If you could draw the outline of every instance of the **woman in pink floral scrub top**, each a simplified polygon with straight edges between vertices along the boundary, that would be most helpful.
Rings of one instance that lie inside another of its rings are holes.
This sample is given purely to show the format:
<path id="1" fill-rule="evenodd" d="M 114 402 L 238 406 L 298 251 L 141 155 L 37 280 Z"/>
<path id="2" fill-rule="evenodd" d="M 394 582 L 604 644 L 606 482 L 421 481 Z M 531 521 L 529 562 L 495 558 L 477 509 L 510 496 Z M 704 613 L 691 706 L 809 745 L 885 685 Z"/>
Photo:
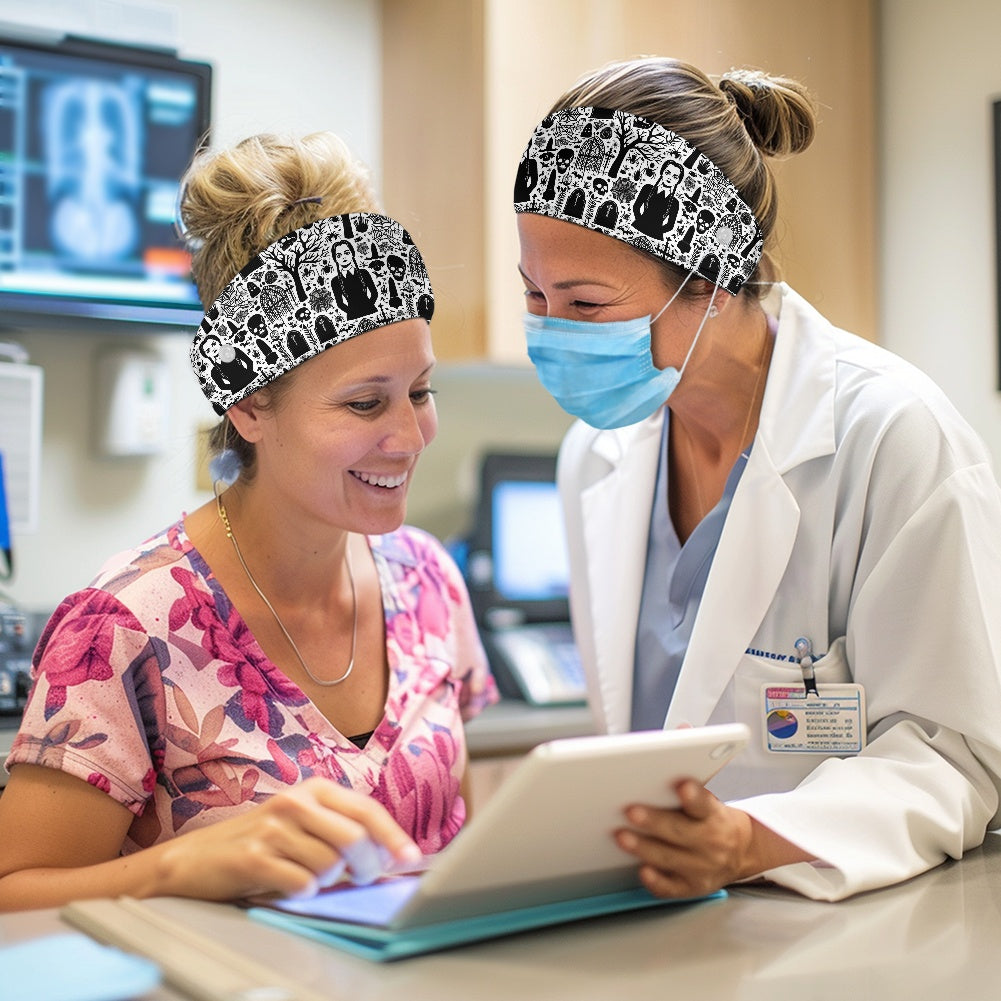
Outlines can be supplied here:
<path id="1" fill-rule="evenodd" d="M 0 909 L 47 907 L 90 896 L 175 895 L 227 900 L 264 892 L 310 894 L 345 872 L 367 879 L 378 866 L 405 866 L 447 845 L 466 819 L 464 722 L 496 698 L 461 575 L 438 541 L 404 523 L 406 492 L 418 457 L 438 429 L 429 376 L 434 364 L 429 327 L 433 298 L 420 255 L 398 223 L 374 212 L 367 176 L 334 136 L 320 133 L 299 142 L 260 136 L 195 162 L 186 179 L 181 211 L 189 236 L 202 241 L 192 267 L 207 312 L 191 351 L 197 377 L 222 420 L 212 440 L 229 469 L 217 497 L 137 548 L 112 558 L 90 586 L 66 599 L 49 622 L 35 652 L 35 687 L 7 764 L 11 779 L 0 801 Z M 408 260 L 408 273 L 372 316 L 348 318 L 329 293 L 336 245 L 349 241 L 364 263 L 391 251 Z M 302 304 L 292 316 L 253 312 L 261 291 L 282 281 Z"/>

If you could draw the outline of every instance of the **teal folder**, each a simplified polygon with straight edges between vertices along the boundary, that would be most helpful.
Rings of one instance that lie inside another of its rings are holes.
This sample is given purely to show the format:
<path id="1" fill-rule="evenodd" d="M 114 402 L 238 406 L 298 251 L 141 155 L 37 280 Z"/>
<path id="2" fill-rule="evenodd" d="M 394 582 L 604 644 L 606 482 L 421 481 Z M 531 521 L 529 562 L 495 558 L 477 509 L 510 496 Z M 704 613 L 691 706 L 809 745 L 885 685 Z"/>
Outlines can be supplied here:
<path id="1" fill-rule="evenodd" d="M 365 891 L 375 891 L 378 899 L 381 888 L 389 888 L 376 903 L 383 904 L 406 889 L 407 878 L 389 883 L 340 891 L 296 904 L 288 901 L 276 906 L 256 906 L 248 911 L 252 918 L 377 962 L 391 961 L 548 926 L 606 915 L 657 907 L 682 906 L 726 897 L 726 892 L 722 890 L 707 896 L 679 899 L 658 899 L 641 887 L 442 922 L 406 927 L 362 923 L 374 919 L 376 909 L 368 908 Z M 357 921 L 328 915 L 345 915 L 349 910 L 345 906 L 325 907 L 324 896 L 339 898 L 337 904 L 352 904 L 349 895 L 354 895 L 359 907 Z"/>

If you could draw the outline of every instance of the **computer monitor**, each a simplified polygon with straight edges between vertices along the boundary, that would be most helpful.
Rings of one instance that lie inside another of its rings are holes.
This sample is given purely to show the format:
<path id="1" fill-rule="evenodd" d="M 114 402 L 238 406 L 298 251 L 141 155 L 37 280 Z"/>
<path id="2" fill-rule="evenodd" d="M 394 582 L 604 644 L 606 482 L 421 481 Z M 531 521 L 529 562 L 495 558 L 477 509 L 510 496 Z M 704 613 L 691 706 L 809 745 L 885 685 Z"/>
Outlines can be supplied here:
<path id="1" fill-rule="evenodd" d="M 510 480 L 498 483 L 492 491 L 493 552 L 495 588 L 506 600 L 524 602 L 547 601 L 566 598 L 568 589 L 568 569 L 565 543 L 562 534 L 562 516 L 558 491 L 554 482 Z"/>
<path id="2" fill-rule="evenodd" d="M 50 42 L 0 37 L 0 327 L 38 325 L 55 329 L 84 325 L 105 332 L 136 330 L 136 324 L 166 325 L 192 332 L 203 313 L 190 273 L 190 256 L 174 230 L 180 178 L 197 149 L 205 142 L 210 119 L 211 67 L 205 63 L 180 59 L 171 52 L 71 38 Z"/>
<path id="3" fill-rule="evenodd" d="M 480 465 L 480 492 L 467 560 L 467 576 L 474 608 L 480 625 L 492 628 L 523 623 L 569 621 L 569 571 L 561 505 L 555 481 L 556 457 L 549 454 L 487 453 Z"/>

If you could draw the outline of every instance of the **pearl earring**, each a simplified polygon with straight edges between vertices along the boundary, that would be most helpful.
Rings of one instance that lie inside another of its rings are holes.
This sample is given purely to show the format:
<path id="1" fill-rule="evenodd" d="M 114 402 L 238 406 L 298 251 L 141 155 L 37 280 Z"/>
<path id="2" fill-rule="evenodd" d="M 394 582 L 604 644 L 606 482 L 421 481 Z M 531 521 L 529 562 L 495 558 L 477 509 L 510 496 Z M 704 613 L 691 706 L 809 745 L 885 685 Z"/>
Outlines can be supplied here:
<path id="1" fill-rule="evenodd" d="M 719 311 L 715 303 L 710 305 L 708 312 L 708 316 L 711 318 L 715 318 L 719 315 Z"/>

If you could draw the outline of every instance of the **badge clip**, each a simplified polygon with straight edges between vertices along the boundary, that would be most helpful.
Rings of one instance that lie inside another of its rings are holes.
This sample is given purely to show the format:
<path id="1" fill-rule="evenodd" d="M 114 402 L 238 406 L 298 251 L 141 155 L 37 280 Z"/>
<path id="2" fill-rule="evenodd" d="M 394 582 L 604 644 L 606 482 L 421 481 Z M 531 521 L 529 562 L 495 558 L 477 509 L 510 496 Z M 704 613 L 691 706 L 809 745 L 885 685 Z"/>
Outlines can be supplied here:
<path id="1" fill-rule="evenodd" d="M 819 697 L 815 676 L 814 665 L 814 660 L 811 641 L 803 636 L 796 640 L 794 645 L 799 662 L 803 678 L 804 686 L 807 695 L 813 695 Z"/>

